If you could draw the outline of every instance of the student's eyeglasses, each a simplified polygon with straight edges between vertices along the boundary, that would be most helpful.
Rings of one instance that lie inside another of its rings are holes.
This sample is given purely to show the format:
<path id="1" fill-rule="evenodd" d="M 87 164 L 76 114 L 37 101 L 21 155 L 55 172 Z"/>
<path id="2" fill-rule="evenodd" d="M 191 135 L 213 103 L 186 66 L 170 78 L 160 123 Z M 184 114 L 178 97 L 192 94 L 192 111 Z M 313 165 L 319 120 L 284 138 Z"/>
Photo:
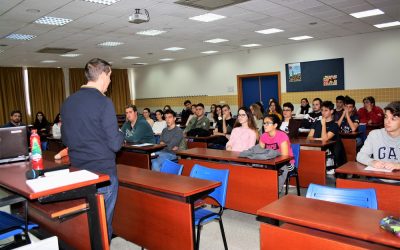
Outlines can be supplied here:
<path id="1" fill-rule="evenodd" d="M 271 122 L 265 122 L 262 124 L 268 126 L 269 125 L 273 125 L 275 123 Z"/>
<path id="2" fill-rule="evenodd" d="M 238 116 L 242 117 L 246 117 L 246 114 L 238 114 Z"/>

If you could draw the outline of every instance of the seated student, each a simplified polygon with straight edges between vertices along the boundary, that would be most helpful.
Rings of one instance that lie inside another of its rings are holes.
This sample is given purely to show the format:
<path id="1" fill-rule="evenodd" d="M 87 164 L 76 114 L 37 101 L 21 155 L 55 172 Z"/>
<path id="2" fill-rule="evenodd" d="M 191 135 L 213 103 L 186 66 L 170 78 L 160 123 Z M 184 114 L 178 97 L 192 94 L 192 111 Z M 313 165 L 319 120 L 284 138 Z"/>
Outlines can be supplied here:
<path id="1" fill-rule="evenodd" d="M 312 110 L 309 104 L 309 102 L 307 98 L 303 98 L 302 97 L 300 106 L 296 112 L 296 114 L 295 116 L 299 118 L 303 118 L 304 116 L 305 115 L 312 112 Z"/>
<path id="2" fill-rule="evenodd" d="M 302 122 L 301 127 L 303 128 L 310 129 L 315 122 L 316 121 L 321 118 L 321 108 L 322 100 L 319 98 L 315 98 L 312 103 L 312 107 L 313 111 L 312 112 L 305 115 Z"/>
<path id="3" fill-rule="evenodd" d="M 259 135 L 260 134 L 262 133 L 263 123 L 263 114 L 260 109 L 260 106 L 254 103 L 255 104 L 251 104 L 249 108 L 253 116 L 256 126 L 258 130 Z"/>
<path id="4" fill-rule="evenodd" d="M 229 140 L 226 145 L 226 150 L 233 151 L 238 151 L 240 152 L 248 149 L 255 145 L 258 137 L 258 129 L 256 126 L 253 116 L 250 111 L 250 110 L 245 107 L 241 107 L 238 111 L 238 116 L 233 129 Z"/>
<path id="5" fill-rule="evenodd" d="M 135 105 L 130 104 L 125 108 L 125 112 L 127 120 L 123 125 L 121 129 L 125 137 L 125 141 L 128 142 L 137 144 L 146 143 L 155 143 L 155 140 L 152 129 L 149 124 L 142 116 L 138 115 L 137 109 Z"/>
<path id="6" fill-rule="evenodd" d="M 217 137 L 213 142 L 210 148 L 225 149 L 227 143 L 230 135 L 233 129 L 236 119 L 232 117 L 231 111 L 229 105 L 226 104 L 222 106 L 222 120 L 218 120 L 216 127 L 213 132 L 214 135 L 221 135 L 221 137 Z"/>
<path id="7" fill-rule="evenodd" d="M 55 118 L 54 123 L 52 127 L 52 137 L 56 139 L 61 139 L 61 130 L 62 122 L 60 113 L 58 113 Z"/>
<path id="8" fill-rule="evenodd" d="M 163 109 L 163 113 L 164 112 L 169 109 L 170 110 L 172 110 L 170 105 L 165 105 Z"/>
<path id="9" fill-rule="evenodd" d="M 192 104 L 190 100 L 186 100 L 184 103 L 184 107 L 185 106 L 181 113 L 181 124 L 187 124 L 188 119 L 190 115 L 195 114 L 193 113 Z"/>
<path id="10" fill-rule="evenodd" d="M 215 109 L 213 113 L 213 119 L 215 122 L 216 124 L 218 121 L 222 121 L 222 106 L 220 105 L 216 105 Z"/>
<path id="11" fill-rule="evenodd" d="M 188 124 L 184 131 L 184 133 L 186 136 L 189 132 L 189 135 L 194 132 L 192 130 L 197 129 L 195 130 L 201 129 L 207 131 L 203 133 L 208 133 L 209 131 L 210 123 L 208 119 L 205 115 L 204 106 L 202 103 L 200 103 L 196 105 L 196 116 L 190 119 L 189 124 Z"/>
<path id="12" fill-rule="evenodd" d="M 269 105 L 269 110 L 268 114 L 274 114 L 278 116 L 281 121 L 282 121 L 282 110 L 279 104 L 279 103 L 274 100 L 272 100 Z"/>
<path id="13" fill-rule="evenodd" d="M 149 116 L 151 116 L 151 112 L 149 108 L 144 108 L 142 114 L 145 120 L 149 123 L 150 127 L 152 127 L 154 123 L 154 120 Z"/>
<path id="14" fill-rule="evenodd" d="M 334 120 L 337 122 L 339 120 L 343 113 L 344 112 L 345 98 L 343 95 L 340 95 L 336 97 L 336 107 L 334 113 Z"/>
<path id="15" fill-rule="evenodd" d="M 363 146 L 357 155 L 357 161 L 365 165 L 368 165 L 377 168 L 381 168 L 393 170 L 394 169 L 400 170 L 400 101 L 395 101 L 385 107 L 384 128 L 380 129 L 372 130 L 365 141 Z"/>
<path id="16" fill-rule="evenodd" d="M 38 135 L 40 136 L 41 142 L 42 142 L 46 141 L 48 136 L 49 136 L 50 130 L 50 124 L 47 119 L 43 112 L 40 111 L 36 113 L 35 120 L 33 126 L 33 128 L 37 130 Z"/>
<path id="17" fill-rule="evenodd" d="M 355 107 L 355 100 L 351 98 L 348 96 L 345 97 L 345 102 L 344 111 L 341 116 L 337 122 L 339 126 L 340 130 L 340 132 L 345 133 L 349 133 L 357 131 L 359 126 L 359 120 L 356 108 Z M 360 136 L 356 138 L 357 144 L 357 146 L 361 145 L 362 141 Z"/>
<path id="18" fill-rule="evenodd" d="M 22 115 L 21 111 L 17 110 L 15 110 L 11 112 L 10 117 L 10 121 L 4 125 L 2 126 L 5 127 L 13 127 L 20 126 L 24 126 L 26 125 L 22 123 Z"/>
<path id="19" fill-rule="evenodd" d="M 334 109 L 334 104 L 330 101 L 324 101 L 322 104 L 321 114 L 322 113 L 321 119 L 315 122 L 312 127 L 308 135 L 307 139 L 330 140 L 336 140 L 338 133 L 338 126 L 333 117 Z M 327 165 L 328 174 L 334 174 L 334 168 L 335 164 L 334 160 L 334 156 L 331 150 L 327 150 L 327 162 L 326 167 Z"/>
<path id="20" fill-rule="evenodd" d="M 185 123 L 185 126 L 188 126 L 189 123 L 192 118 L 196 116 L 195 113 L 196 115 L 196 110 L 197 104 L 191 104 L 191 110 L 192 114 L 191 112 L 189 116 L 188 114 L 188 117 Z"/>
<path id="21" fill-rule="evenodd" d="M 210 107 L 210 111 L 207 115 L 208 120 L 209 119 L 211 125 L 211 122 L 214 126 L 216 123 L 216 121 L 214 119 L 214 114 L 216 106 L 216 104 L 212 104 Z"/>
<path id="22" fill-rule="evenodd" d="M 358 115 L 360 119 L 360 123 L 365 123 L 371 125 L 375 125 L 379 126 L 383 125 L 384 116 L 384 112 L 383 111 L 380 107 L 376 106 L 375 105 L 375 101 L 374 97 L 370 96 L 369 97 L 365 97 L 363 100 L 364 107 L 360 108 L 358 111 Z"/>
<path id="23" fill-rule="evenodd" d="M 277 150 L 283 155 L 288 156 L 286 155 L 293 156 L 293 152 L 291 146 L 289 138 L 285 132 L 279 130 L 280 124 L 281 126 L 281 121 L 277 115 L 273 114 L 267 114 L 264 118 L 264 134 L 260 137 L 260 141 L 259 143 L 261 148 Z M 294 170 L 294 160 L 291 160 L 289 164 L 281 168 L 281 174 L 279 177 L 279 191 L 282 188 L 287 176 L 288 172 Z"/>
<path id="24" fill-rule="evenodd" d="M 159 109 L 160 110 L 156 110 L 155 115 L 156 113 L 156 119 L 158 119 L 154 123 L 152 127 L 153 132 L 155 136 L 156 142 L 157 143 L 159 143 L 160 136 L 163 129 L 167 127 L 166 121 L 164 119 L 164 115 L 163 111 Z"/>
<path id="25" fill-rule="evenodd" d="M 175 153 L 179 148 L 179 146 L 183 138 L 183 133 L 182 129 L 175 125 L 176 117 L 176 113 L 172 110 L 166 110 L 165 114 L 164 114 L 167 127 L 163 129 L 160 139 L 160 144 L 166 145 L 166 148 L 156 153 L 158 157 L 152 160 L 152 171 L 160 171 L 162 164 L 165 160 L 176 160 L 177 158 Z"/>
<path id="26" fill-rule="evenodd" d="M 283 120 L 279 128 L 282 131 L 286 133 L 289 137 L 290 138 L 296 138 L 298 134 L 298 130 L 300 126 L 300 122 L 297 120 L 292 119 L 292 115 L 294 108 L 293 104 L 289 102 L 283 104 Z"/>

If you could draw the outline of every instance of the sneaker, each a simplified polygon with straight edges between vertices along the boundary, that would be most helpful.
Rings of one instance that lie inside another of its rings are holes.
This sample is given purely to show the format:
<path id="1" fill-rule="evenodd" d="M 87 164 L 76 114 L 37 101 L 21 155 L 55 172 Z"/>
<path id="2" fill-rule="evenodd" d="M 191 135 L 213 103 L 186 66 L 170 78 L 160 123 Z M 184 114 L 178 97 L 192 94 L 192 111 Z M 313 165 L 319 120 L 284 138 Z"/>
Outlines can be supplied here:
<path id="1" fill-rule="evenodd" d="M 335 169 L 330 169 L 332 170 L 329 170 L 325 173 L 329 175 L 334 175 L 335 173 Z"/>

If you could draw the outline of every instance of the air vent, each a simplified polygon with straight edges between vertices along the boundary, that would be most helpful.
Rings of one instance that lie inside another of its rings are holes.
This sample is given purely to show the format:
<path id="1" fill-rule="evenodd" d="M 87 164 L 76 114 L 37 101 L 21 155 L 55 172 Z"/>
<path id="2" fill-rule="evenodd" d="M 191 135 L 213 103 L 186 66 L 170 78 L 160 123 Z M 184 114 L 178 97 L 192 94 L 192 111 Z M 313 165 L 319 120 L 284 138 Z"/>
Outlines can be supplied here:
<path id="1" fill-rule="evenodd" d="M 182 5 L 201 9 L 210 11 L 228 6 L 237 4 L 249 1 L 250 0 L 179 0 L 175 2 L 174 3 Z"/>
<path id="2" fill-rule="evenodd" d="M 36 51 L 39 53 L 43 53 L 60 54 L 64 54 L 77 50 L 77 49 L 61 48 L 43 48 L 43 49 Z"/>

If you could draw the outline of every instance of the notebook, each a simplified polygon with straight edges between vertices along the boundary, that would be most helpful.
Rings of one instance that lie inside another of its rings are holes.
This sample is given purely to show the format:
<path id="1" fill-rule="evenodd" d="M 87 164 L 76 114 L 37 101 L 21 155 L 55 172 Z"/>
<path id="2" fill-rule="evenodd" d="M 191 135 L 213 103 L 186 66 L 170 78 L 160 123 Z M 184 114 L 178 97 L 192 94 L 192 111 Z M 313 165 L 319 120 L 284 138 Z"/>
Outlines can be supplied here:
<path id="1" fill-rule="evenodd" d="M 29 159 L 29 150 L 28 145 L 27 130 L 26 126 L 20 126 L 18 127 L 14 127 L 0 128 L 0 163 L 6 163 L 25 160 Z"/>

